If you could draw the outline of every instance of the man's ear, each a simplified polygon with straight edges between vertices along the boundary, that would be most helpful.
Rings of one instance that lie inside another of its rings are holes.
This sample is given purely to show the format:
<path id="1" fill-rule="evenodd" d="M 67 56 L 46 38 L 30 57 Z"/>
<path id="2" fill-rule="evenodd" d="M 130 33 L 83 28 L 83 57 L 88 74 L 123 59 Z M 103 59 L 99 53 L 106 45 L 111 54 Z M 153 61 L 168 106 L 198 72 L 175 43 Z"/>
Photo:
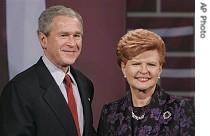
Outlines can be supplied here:
<path id="1" fill-rule="evenodd" d="M 40 32 L 38 32 L 38 37 L 40 42 L 43 49 L 46 49 L 47 47 L 47 37 L 44 33 Z"/>

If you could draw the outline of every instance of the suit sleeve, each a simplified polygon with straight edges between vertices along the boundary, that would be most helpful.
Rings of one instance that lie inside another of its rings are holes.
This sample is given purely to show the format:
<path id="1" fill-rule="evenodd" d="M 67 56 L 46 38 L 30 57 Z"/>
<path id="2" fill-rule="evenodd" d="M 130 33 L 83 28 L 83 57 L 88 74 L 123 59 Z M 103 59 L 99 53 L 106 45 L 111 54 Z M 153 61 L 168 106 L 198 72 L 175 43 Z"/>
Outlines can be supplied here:
<path id="1" fill-rule="evenodd" d="M 180 133 L 182 135 L 195 135 L 195 113 L 193 101 L 188 99 L 183 100 L 181 102 L 180 117 L 180 130 L 181 128 Z"/>
<path id="2" fill-rule="evenodd" d="M 92 81 L 90 81 L 90 89 L 91 87 L 90 91 L 91 90 L 90 94 L 90 98 L 91 102 L 91 104 L 94 96 L 94 87 Z M 92 126 L 92 130 L 91 134 L 92 136 L 96 136 L 97 134 L 95 129 L 93 125 Z M 90 107 L 92 108 L 92 106 Z M 92 109 L 91 110 L 92 113 Z M 93 116 L 93 113 L 92 114 Z M 92 124 L 93 124 L 93 123 L 92 122 Z"/>
<path id="3" fill-rule="evenodd" d="M 35 131 L 34 133 L 35 128 L 33 124 L 32 114 L 31 113 L 29 109 L 30 109 L 27 102 L 26 101 L 20 93 L 21 92 L 15 84 L 15 82 L 10 82 L 5 88 L 0 98 L 0 135 L 3 136 L 13 136 L 11 135 L 18 136 L 23 136 L 21 135 L 27 136 L 31 136 L 35 135 Z"/>
<path id="4" fill-rule="evenodd" d="M 97 131 L 97 136 L 106 136 L 106 132 L 107 132 L 105 127 L 108 125 L 105 124 L 106 118 L 105 112 L 106 110 L 106 105 L 104 105 L 102 109 L 100 117 L 98 126 Z"/>

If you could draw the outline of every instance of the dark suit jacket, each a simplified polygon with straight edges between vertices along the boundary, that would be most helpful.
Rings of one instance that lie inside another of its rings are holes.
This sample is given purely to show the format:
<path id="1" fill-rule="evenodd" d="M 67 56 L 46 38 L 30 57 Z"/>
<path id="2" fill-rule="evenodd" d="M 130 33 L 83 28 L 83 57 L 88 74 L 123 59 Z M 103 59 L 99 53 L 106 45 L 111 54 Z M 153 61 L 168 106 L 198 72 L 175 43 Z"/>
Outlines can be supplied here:
<path id="1" fill-rule="evenodd" d="M 76 128 L 73 122 L 73 118 L 71 113 L 65 100 L 58 86 L 43 62 L 41 58 L 37 63 L 27 70 L 19 74 L 6 85 L 0 98 L 0 136 L 76 136 Z M 94 89 L 91 81 L 81 73 L 71 67 L 71 72 L 77 82 L 82 103 L 84 112 L 84 136 L 90 136 L 94 135 L 93 123 L 91 107 L 91 102 L 93 98 Z"/>
<path id="2" fill-rule="evenodd" d="M 133 108 L 130 93 L 124 97 L 114 102 L 105 105 L 103 108 L 100 119 L 98 129 L 98 136 L 194 136 L 195 130 L 195 118 L 194 108 L 191 100 L 179 98 L 175 97 L 176 96 L 169 95 L 162 90 L 158 87 L 157 87 L 152 97 L 150 104 L 146 106 L 141 108 L 136 108 L 138 107 Z M 132 108 L 136 116 L 142 117 L 140 116 L 144 114 L 144 118 L 137 120 L 132 117 Z"/>

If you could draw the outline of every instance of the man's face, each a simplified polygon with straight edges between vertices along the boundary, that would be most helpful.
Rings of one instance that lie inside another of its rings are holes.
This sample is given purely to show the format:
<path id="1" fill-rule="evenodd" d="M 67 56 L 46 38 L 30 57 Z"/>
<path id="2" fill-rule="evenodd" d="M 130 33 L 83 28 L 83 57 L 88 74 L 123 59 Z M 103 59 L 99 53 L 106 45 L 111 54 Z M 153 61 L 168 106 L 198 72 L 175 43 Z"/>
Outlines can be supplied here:
<path id="1" fill-rule="evenodd" d="M 82 33 L 83 35 L 82 25 L 77 18 L 65 16 L 55 16 L 50 25 L 50 30 L 48 36 L 44 35 L 43 33 L 39 33 L 39 38 L 43 49 L 45 54 L 50 61 L 58 67 L 66 71 L 69 65 L 73 64 L 76 60 L 80 54 L 82 46 Z"/>

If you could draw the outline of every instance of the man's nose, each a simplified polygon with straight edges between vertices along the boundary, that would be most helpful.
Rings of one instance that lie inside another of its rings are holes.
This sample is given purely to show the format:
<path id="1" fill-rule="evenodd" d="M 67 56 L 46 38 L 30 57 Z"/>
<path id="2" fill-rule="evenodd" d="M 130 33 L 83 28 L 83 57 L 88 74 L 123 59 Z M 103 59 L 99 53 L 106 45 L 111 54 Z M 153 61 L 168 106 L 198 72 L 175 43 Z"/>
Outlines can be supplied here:
<path id="1" fill-rule="evenodd" d="M 70 45 L 76 45 L 76 41 L 73 35 L 69 35 L 68 42 Z"/>

